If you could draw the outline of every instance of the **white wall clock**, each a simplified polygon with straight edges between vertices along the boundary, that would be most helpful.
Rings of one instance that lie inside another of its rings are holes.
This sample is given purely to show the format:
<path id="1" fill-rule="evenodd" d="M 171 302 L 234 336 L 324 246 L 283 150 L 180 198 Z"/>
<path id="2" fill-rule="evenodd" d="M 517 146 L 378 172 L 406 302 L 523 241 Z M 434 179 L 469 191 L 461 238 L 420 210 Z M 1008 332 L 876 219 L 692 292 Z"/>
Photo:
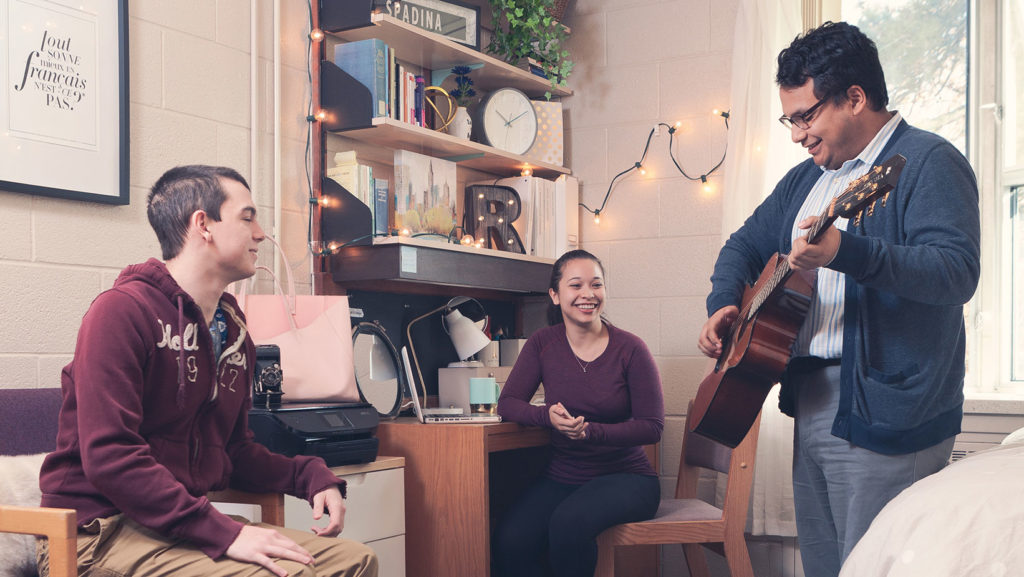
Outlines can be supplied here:
<path id="1" fill-rule="evenodd" d="M 523 154 L 529 150 L 536 139 L 538 124 L 536 113 L 530 100 L 523 92 L 514 88 L 502 88 L 490 93 L 481 104 L 479 116 L 481 131 L 481 137 L 484 143 L 499 149 L 515 154 Z"/>

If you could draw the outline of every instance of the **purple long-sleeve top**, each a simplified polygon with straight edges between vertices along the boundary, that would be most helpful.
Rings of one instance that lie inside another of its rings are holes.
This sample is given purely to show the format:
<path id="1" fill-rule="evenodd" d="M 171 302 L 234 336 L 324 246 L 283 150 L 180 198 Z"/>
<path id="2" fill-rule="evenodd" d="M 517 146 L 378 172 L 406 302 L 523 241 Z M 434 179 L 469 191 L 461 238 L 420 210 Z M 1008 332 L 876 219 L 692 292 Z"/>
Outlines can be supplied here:
<path id="1" fill-rule="evenodd" d="M 564 325 L 560 324 L 538 330 L 526 343 L 501 392 L 497 410 L 503 419 L 530 426 L 552 427 L 547 407 L 560 402 L 572 416 L 583 416 L 589 424 L 584 440 L 572 440 L 560 433 L 552 433 L 552 456 L 545 475 L 555 481 L 571 484 L 581 484 L 601 475 L 626 472 L 647 475 L 656 475 L 641 446 L 659 442 L 664 425 L 664 409 L 660 377 L 653 358 L 643 341 L 633 334 L 605 323 L 609 334 L 609 342 L 604 352 L 583 369 L 569 346 Z M 530 400 L 542 382 L 544 387 L 545 406 L 531 406 Z"/>

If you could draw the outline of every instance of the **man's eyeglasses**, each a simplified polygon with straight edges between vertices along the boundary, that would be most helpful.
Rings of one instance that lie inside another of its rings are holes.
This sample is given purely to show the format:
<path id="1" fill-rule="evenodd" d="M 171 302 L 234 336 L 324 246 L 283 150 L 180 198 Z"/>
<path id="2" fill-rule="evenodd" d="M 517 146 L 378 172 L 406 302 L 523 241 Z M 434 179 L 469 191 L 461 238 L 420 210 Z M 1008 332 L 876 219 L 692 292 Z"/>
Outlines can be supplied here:
<path id="1" fill-rule="evenodd" d="M 802 130 L 808 129 L 813 118 L 818 109 L 829 100 L 828 95 L 817 102 L 817 103 L 803 113 L 790 116 L 783 115 L 778 119 L 781 124 L 788 129 L 791 129 L 793 125 Z"/>

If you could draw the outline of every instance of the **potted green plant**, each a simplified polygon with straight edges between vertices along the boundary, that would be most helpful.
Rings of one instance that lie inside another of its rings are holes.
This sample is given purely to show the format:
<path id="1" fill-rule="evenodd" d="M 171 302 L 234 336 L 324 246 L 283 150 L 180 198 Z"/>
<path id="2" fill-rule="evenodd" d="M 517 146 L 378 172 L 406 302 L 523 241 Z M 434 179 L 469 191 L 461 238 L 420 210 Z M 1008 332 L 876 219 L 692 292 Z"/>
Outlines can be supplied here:
<path id="1" fill-rule="evenodd" d="M 568 29 L 555 19 L 552 13 L 558 9 L 556 0 L 489 0 L 492 12 L 493 37 L 487 48 L 488 52 L 514 65 L 534 59 L 551 83 L 552 89 L 565 85 L 574 65 L 569 52 L 565 47 L 568 36 Z"/>

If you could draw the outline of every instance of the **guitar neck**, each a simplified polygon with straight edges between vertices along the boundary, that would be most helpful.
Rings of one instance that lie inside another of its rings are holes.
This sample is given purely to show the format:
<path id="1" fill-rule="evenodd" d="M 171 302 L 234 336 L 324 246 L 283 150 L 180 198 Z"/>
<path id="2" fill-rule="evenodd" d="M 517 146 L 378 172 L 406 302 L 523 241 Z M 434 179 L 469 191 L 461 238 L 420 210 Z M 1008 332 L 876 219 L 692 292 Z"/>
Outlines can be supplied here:
<path id="1" fill-rule="evenodd" d="M 831 213 L 833 212 L 830 206 L 820 215 L 816 221 L 808 230 L 806 237 L 809 244 L 817 244 L 825 230 L 837 220 L 837 216 Z"/>
<path id="2" fill-rule="evenodd" d="M 775 289 L 787 280 L 792 273 L 787 259 L 782 259 L 774 271 L 772 277 L 762 287 L 741 313 L 741 317 L 750 320 L 756 315 L 760 308 Z M 832 212 L 831 206 L 821 214 L 813 225 L 808 230 L 806 237 L 809 244 L 816 244 L 824 232 L 837 218 Z"/>

